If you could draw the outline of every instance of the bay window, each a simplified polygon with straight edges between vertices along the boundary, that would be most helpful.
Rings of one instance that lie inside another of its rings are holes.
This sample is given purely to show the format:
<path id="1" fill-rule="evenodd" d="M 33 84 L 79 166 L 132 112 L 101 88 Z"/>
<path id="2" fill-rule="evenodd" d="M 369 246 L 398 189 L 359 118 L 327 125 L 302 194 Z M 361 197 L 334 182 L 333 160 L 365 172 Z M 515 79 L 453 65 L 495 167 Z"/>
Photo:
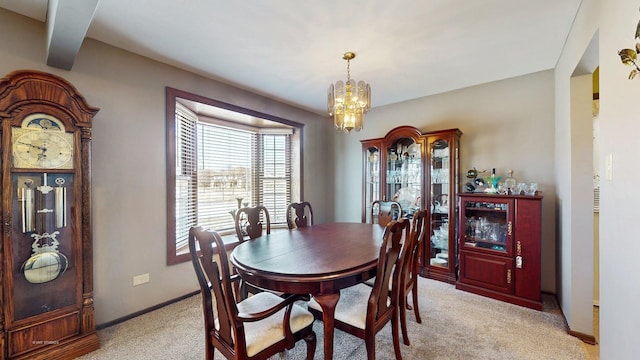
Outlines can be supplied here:
<path id="1" fill-rule="evenodd" d="M 240 206 L 264 205 L 269 210 L 272 228 L 286 227 L 286 208 L 289 203 L 300 199 L 300 164 L 294 163 L 291 159 L 299 159 L 301 124 L 261 114 L 258 122 L 254 112 L 247 118 L 246 113 L 228 110 L 230 106 L 209 99 L 208 111 L 203 111 L 202 98 L 195 102 L 183 93 L 176 95 L 177 90 L 167 88 L 167 126 L 168 158 L 167 260 L 169 264 L 188 260 L 188 249 L 187 245 L 189 228 L 196 225 L 217 231 L 231 240 L 235 237 L 233 212 Z"/>

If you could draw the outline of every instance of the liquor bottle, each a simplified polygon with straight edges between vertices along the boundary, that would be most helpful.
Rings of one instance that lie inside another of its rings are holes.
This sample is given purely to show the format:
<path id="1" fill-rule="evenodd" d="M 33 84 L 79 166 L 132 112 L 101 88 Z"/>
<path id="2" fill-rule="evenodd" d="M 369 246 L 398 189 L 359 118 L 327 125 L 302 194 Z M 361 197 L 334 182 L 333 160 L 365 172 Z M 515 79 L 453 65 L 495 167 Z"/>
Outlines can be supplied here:
<path id="1" fill-rule="evenodd" d="M 507 189 L 507 193 L 510 194 L 514 194 L 516 191 L 516 187 L 517 181 L 513 176 L 513 171 L 511 168 L 508 172 L 508 176 L 505 180 L 504 183 Z"/>
<path id="2" fill-rule="evenodd" d="M 486 178 L 487 187 L 485 190 L 485 192 L 494 194 L 498 192 L 497 187 L 501 177 L 496 175 L 496 169 L 492 168 L 490 177 Z"/>

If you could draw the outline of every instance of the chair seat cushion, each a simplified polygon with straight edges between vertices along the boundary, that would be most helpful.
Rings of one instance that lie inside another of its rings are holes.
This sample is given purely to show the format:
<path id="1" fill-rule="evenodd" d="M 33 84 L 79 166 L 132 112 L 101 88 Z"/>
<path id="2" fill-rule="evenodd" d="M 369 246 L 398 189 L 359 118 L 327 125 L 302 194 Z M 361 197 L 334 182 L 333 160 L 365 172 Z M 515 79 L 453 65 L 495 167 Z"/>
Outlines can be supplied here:
<path id="1" fill-rule="evenodd" d="M 244 322 L 247 353 L 249 358 L 262 350 L 284 338 L 283 320 L 285 313 L 285 308 L 277 313 L 263 320 L 256 322 Z M 262 292 L 249 297 L 237 304 L 239 313 L 256 313 L 273 307 L 282 302 L 284 300 L 270 292 Z M 294 304 L 291 315 L 290 322 L 291 330 L 294 334 L 313 323 L 314 319 L 313 315 L 306 309 L 301 306 Z"/>
<path id="2" fill-rule="evenodd" d="M 346 323 L 361 329 L 365 329 L 368 302 L 372 289 L 371 287 L 361 283 L 341 290 L 340 293 L 340 298 L 336 306 L 335 313 L 335 320 Z M 308 304 L 310 308 L 320 311 L 322 310 L 319 304 L 312 298 Z M 386 302 L 390 305 L 390 299 Z"/>

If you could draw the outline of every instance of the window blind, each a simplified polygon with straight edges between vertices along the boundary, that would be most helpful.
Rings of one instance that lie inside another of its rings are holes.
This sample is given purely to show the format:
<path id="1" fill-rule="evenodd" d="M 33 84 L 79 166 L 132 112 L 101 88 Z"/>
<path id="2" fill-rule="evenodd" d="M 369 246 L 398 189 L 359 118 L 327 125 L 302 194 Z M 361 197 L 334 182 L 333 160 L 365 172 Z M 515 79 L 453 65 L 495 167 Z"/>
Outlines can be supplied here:
<path id="1" fill-rule="evenodd" d="M 189 229 L 197 224 L 196 212 L 197 200 L 197 183 L 195 135 L 197 117 L 185 109 L 176 106 L 175 122 L 176 144 L 176 166 L 175 207 L 176 225 L 175 229 L 176 243 L 176 248 L 179 249 L 187 246 Z"/>
<path id="2" fill-rule="evenodd" d="M 197 116 L 179 107 L 176 111 L 177 154 L 176 165 L 176 248 L 186 247 L 189 228 L 196 225 L 215 230 L 224 235 L 235 232 L 233 212 L 240 206 L 264 205 L 269 211 L 272 225 L 286 224 L 286 208 L 291 200 L 292 160 L 291 131 L 250 131 L 245 127 L 235 128 L 198 120 Z"/>
<path id="3" fill-rule="evenodd" d="M 234 228 L 234 220 L 231 212 L 238 208 L 238 202 L 251 204 L 253 183 L 252 178 L 252 155 L 255 151 L 255 134 L 246 131 L 222 127 L 205 123 L 198 123 L 198 171 L 200 175 L 200 180 L 198 186 L 198 224 L 206 228 L 210 228 L 223 233 L 232 232 Z"/>
<path id="4" fill-rule="evenodd" d="M 286 223 L 286 208 L 291 200 L 291 148 L 290 135 L 286 134 L 261 134 L 259 137 L 259 171 L 260 202 L 269 209 L 272 223 Z"/>

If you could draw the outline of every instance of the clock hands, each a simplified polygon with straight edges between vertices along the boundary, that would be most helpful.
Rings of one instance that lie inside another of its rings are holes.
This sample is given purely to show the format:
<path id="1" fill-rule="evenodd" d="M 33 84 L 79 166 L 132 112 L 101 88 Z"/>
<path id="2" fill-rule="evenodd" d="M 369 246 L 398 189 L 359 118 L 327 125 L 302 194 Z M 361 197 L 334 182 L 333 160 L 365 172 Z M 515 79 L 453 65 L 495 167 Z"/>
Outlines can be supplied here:
<path id="1" fill-rule="evenodd" d="M 38 161 L 41 161 L 47 157 L 46 153 L 47 151 L 47 147 L 43 146 L 38 146 L 30 143 L 26 143 L 21 141 L 17 141 L 17 143 L 24 145 L 40 150 L 40 153 L 37 154 Z"/>
<path id="2" fill-rule="evenodd" d="M 37 146 L 29 143 L 21 142 L 23 141 L 18 141 L 18 143 L 25 145 L 41 150 L 43 153 L 47 151 L 47 148 L 45 147 Z"/>

